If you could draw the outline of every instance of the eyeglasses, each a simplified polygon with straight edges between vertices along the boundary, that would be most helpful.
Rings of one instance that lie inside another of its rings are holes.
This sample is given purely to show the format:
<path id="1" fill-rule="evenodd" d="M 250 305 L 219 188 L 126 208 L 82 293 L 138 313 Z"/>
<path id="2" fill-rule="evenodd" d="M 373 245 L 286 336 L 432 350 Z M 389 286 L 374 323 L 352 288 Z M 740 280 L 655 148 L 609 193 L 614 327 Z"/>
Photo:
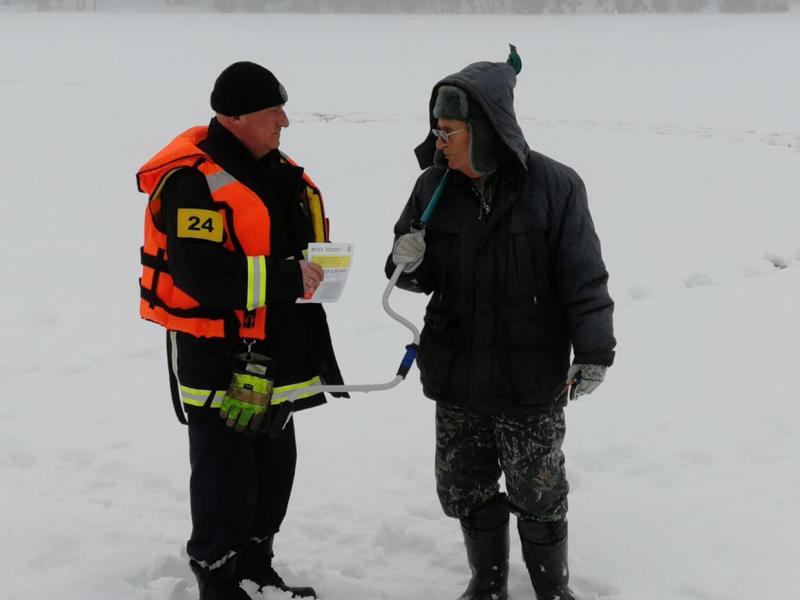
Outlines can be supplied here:
<path id="1" fill-rule="evenodd" d="M 458 130 L 449 132 L 444 130 L 438 129 L 432 129 L 431 132 L 434 136 L 436 138 L 441 141 L 445 145 L 449 144 L 449 137 L 465 131 L 466 131 L 466 127 Z"/>

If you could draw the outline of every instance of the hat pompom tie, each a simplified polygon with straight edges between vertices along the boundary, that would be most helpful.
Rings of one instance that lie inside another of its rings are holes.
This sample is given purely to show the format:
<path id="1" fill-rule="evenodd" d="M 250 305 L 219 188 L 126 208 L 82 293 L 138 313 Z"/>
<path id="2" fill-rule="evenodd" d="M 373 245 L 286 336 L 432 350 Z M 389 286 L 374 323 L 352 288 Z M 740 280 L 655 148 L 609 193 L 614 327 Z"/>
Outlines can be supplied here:
<path id="1" fill-rule="evenodd" d="M 517 75 L 521 72 L 522 64 L 521 58 L 517 52 L 517 48 L 513 44 L 509 44 L 510 48 L 510 52 L 508 57 L 506 63 L 512 66 L 512 67 Z"/>

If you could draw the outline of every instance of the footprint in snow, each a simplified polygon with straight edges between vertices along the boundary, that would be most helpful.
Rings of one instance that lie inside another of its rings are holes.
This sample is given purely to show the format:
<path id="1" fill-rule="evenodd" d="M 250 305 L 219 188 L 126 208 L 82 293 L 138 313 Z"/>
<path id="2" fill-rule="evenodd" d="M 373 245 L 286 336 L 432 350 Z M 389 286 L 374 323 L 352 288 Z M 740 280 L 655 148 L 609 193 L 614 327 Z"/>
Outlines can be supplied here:
<path id="1" fill-rule="evenodd" d="M 646 286 L 634 286 L 629 289 L 629 293 L 632 299 L 637 300 L 645 299 L 654 296 L 654 291 L 650 287 Z"/>
<path id="2" fill-rule="evenodd" d="M 56 370 L 56 374 L 60 376 L 67 376 L 80 375 L 90 371 L 91 367 L 84 365 L 70 365 L 61 367 Z"/>
<path id="3" fill-rule="evenodd" d="M 682 462 L 691 466 L 706 467 L 712 466 L 714 463 L 713 457 L 705 451 L 696 449 L 689 449 L 676 453 L 676 457 Z"/>
<path id="4" fill-rule="evenodd" d="M 349 579 L 362 580 L 367 578 L 367 573 L 363 566 L 359 565 L 349 565 L 339 570 L 342 576 Z"/>
<path id="5" fill-rule="evenodd" d="M 144 588 L 153 593 L 152 598 L 160 600 L 196 600 L 198 593 L 194 577 L 190 581 L 185 578 L 162 577 L 151 581 Z"/>
<path id="6" fill-rule="evenodd" d="M 702 273 L 694 274 L 684 279 L 683 284 L 688 288 L 692 288 L 708 286 L 713 284 L 712 278 L 708 274 Z"/>
<path id="7" fill-rule="evenodd" d="M 80 449 L 66 449 L 60 453 L 60 457 L 62 461 L 76 467 L 86 467 L 91 465 L 95 462 L 96 458 L 93 453 Z"/>
<path id="8" fill-rule="evenodd" d="M 169 555 L 155 559 L 151 565 L 129 576 L 127 580 L 133 587 L 157 592 L 156 597 L 171 600 L 188 600 L 196 598 L 196 594 L 190 594 L 189 586 L 195 586 L 195 580 L 189 568 L 187 559 L 181 556 Z"/>
<path id="9" fill-rule="evenodd" d="M 763 258 L 771 263 L 774 268 L 781 270 L 788 268 L 792 264 L 793 257 L 786 255 L 779 255 L 770 253 L 766 253 Z"/>
<path id="10" fill-rule="evenodd" d="M 385 523 L 375 535 L 373 539 L 373 545 L 383 549 L 387 555 L 394 555 L 400 553 L 430 553 L 433 549 L 435 545 L 435 540 L 434 536 L 410 531 L 403 525 L 391 524 Z"/>
<path id="11" fill-rule="evenodd" d="M 714 591 L 710 591 L 691 585 L 685 585 L 681 591 L 681 597 L 687 600 L 724 600 L 729 596 Z"/>
<path id="12" fill-rule="evenodd" d="M 36 463 L 36 458 L 32 455 L 21 453 L 13 453 L 6 456 L 0 456 L 0 466 L 7 466 L 19 468 L 28 468 L 32 466 Z"/>
<path id="13" fill-rule="evenodd" d="M 584 600 L 615 600 L 622 597 L 620 591 L 612 585 L 603 581 L 577 576 L 571 577 L 571 585 L 578 597 Z"/>
<path id="14" fill-rule="evenodd" d="M 426 503 L 427 504 L 409 505 L 405 505 L 405 510 L 410 516 L 430 521 L 437 521 L 445 518 L 439 506 L 434 504 Z"/>

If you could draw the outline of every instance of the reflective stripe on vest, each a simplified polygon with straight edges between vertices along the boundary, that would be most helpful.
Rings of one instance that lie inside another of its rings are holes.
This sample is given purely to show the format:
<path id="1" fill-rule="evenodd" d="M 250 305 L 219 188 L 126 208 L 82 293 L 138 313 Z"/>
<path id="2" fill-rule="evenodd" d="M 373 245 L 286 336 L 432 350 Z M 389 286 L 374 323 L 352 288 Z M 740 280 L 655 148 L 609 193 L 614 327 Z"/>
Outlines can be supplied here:
<path id="1" fill-rule="evenodd" d="M 204 390 L 192 388 L 185 386 L 179 386 L 180 393 L 182 402 L 187 405 L 198 407 L 208 406 L 212 408 L 220 408 L 227 390 Z M 211 399 L 210 404 L 208 399 Z"/>
<path id="2" fill-rule="evenodd" d="M 221 188 L 237 181 L 234 177 L 225 171 L 223 170 L 214 174 L 206 175 L 206 179 L 209 189 L 212 194 Z"/>
<path id="3" fill-rule="evenodd" d="M 197 389 L 179 385 L 182 402 L 187 405 L 198 407 L 203 407 L 220 408 L 227 390 L 209 390 Z M 312 386 L 321 385 L 321 380 L 319 376 L 315 376 L 308 380 L 300 383 L 286 385 L 274 388 L 271 404 L 276 405 L 286 402 L 291 392 Z M 301 392 L 294 397 L 292 401 L 300 400 L 321 393 L 317 391 Z"/>
<path id="4" fill-rule="evenodd" d="M 271 404 L 279 404 L 287 401 L 289 396 L 289 392 L 317 385 L 321 385 L 321 380 L 319 376 L 316 376 L 308 380 L 300 383 L 282 386 L 274 388 Z M 312 391 L 310 392 L 302 392 L 295 396 L 292 401 L 301 400 L 299 399 L 307 398 L 319 393 L 318 391 Z"/>

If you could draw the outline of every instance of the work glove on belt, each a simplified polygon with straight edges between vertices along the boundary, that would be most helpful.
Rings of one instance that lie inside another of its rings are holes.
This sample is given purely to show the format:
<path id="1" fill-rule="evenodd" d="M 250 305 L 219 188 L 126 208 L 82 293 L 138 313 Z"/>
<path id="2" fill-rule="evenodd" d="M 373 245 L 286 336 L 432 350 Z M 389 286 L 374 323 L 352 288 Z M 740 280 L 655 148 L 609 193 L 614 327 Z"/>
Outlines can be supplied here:
<path id="1" fill-rule="evenodd" d="M 273 389 L 272 372 L 272 361 L 267 356 L 249 352 L 245 354 L 237 354 L 231 382 L 220 407 L 220 417 L 226 421 L 227 427 L 232 428 L 238 433 L 246 431 L 253 433 L 261 431 L 271 403 Z"/>
<path id="2" fill-rule="evenodd" d="M 220 417 L 226 421 L 227 427 L 232 428 L 238 433 L 246 431 L 253 433 L 260 431 L 268 408 L 269 399 L 267 398 L 265 403 L 263 396 L 259 395 L 253 395 L 248 398 L 240 397 L 236 397 L 226 394 L 220 407 Z"/>

